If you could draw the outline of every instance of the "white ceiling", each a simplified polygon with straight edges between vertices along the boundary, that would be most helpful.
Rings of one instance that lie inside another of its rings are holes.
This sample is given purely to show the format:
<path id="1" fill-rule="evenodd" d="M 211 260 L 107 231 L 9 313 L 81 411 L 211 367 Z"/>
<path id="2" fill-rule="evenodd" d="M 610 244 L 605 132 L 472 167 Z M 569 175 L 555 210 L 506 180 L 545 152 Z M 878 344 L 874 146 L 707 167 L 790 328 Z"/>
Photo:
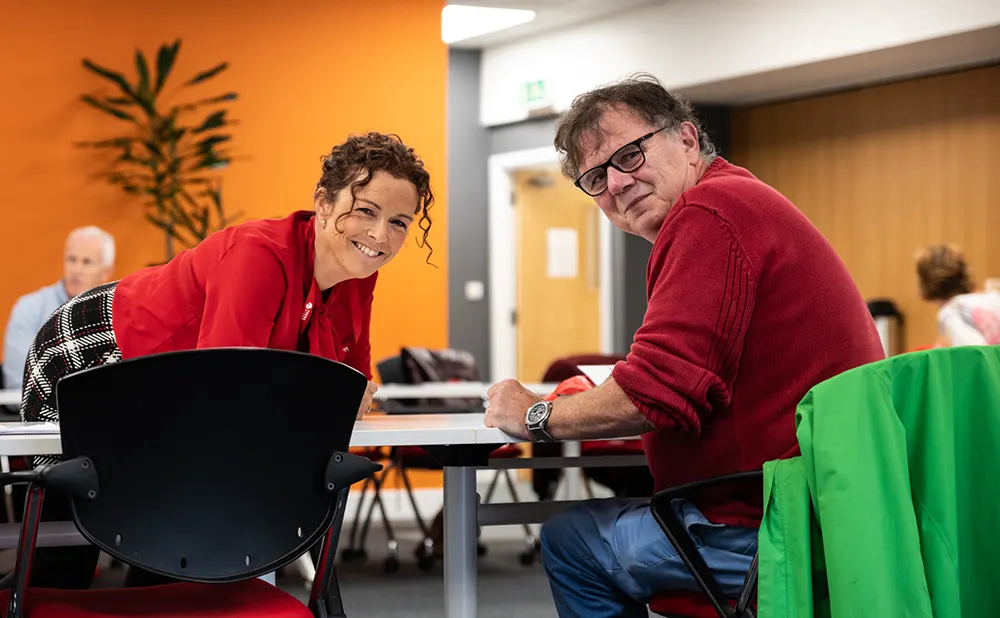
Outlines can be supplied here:
<path id="1" fill-rule="evenodd" d="M 859 87 L 1000 62 L 1000 26 L 876 51 L 725 80 L 676 88 L 677 92 L 686 98 L 703 104 L 752 105 Z"/>
<path id="2" fill-rule="evenodd" d="M 496 8 L 524 9 L 536 11 L 536 16 L 533 21 L 500 31 L 468 39 L 450 44 L 454 48 L 480 48 L 505 42 L 532 35 L 598 19 L 605 16 L 629 11 L 639 7 L 655 4 L 661 4 L 668 0 L 449 0 L 448 4 L 455 4 Z"/>

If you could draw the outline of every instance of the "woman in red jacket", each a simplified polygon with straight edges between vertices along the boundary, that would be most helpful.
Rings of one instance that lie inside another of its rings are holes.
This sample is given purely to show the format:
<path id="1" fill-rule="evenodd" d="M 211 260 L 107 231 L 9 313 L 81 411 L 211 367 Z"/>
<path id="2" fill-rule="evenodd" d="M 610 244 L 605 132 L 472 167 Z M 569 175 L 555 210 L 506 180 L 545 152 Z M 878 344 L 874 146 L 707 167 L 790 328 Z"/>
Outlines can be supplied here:
<path id="1" fill-rule="evenodd" d="M 399 252 L 414 223 L 420 247 L 426 245 L 431 222 L 428 212 L 434 199 L 422 160 L 396 136 L 371 133 L 352 137 L 325 156 L 311 211 L 295 212 L 285 218 L 253 221 L 219 231 L 166 264 L 146 269 L 78 295 L 55 311 L 38 333 L 27 355 L 21 412 L 23 420 L 59 422 L 54 387 L 61 377 L 87 368 L 150 354 L 199 348 L 244 346 L 303 351 L 346 363 L 369 377 L 369 389 L 358 414 L 366 412 L 372 397 L 369 327 L 377 271 Z M 82 569 L 79 585 L 66 581 L 67 553 L 59 552 L 61 565 L 53 565 L 58 582 L 32 581 L 32 586 L 77 587 L 88 585 L 94 568 Z M 44 520 L 56 517 L 57 500 L 47 499 Z M 40 551 L 32 574 L 39 577 L 44 570 Z M 35 464 L 56 460 L 39 457 Z"/>

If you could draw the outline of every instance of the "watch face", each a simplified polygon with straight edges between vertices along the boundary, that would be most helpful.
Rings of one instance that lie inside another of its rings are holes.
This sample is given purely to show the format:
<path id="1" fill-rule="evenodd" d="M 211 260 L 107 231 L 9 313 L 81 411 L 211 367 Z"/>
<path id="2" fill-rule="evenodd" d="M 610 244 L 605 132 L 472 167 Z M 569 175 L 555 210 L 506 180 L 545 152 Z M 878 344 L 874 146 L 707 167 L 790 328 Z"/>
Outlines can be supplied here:
<path id="1" fill-rule="evenodd" d="M 527 414 L 527 422 L 530 424 L 534 424 L 540 422 L 546 416 L 546 407 L 544 403 L 538 403 L 530 408 Z"/>

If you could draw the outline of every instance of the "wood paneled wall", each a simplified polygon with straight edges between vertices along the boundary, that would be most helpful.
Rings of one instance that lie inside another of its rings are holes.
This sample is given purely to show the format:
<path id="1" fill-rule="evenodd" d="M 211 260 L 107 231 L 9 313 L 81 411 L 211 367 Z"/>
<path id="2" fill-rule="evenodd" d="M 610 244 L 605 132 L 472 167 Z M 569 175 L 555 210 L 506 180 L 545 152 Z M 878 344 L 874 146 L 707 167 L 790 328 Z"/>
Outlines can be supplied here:
<path id="1" fill-rule="evenodd" d="M 906 318 L 906 348 L 928 345 L 935 341 L 935 307 L 919 299 L 913 258 L 916 251 L 927 244 L 953 242 L 965 249 L 978 286 L 988 277 L 1000 277 L 1000 69 L 999 65 L 811 98 L 734 111 L 731 159 L 788 196 L 827 236 L 846 263 L 865 298 L 890 297 L 900 306 Z"/>

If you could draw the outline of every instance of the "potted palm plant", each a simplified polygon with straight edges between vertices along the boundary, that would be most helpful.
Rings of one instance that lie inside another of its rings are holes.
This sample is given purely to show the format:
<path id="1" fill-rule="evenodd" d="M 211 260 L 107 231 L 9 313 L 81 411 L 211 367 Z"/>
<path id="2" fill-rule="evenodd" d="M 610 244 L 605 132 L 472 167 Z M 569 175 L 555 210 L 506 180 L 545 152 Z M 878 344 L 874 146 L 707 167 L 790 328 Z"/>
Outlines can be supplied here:
<path id="1" fill-rule="evenodd" d="M 129 81 L 123 73 L 103 67 L 88 59 L 82 60 L 84 68 L 112 85 L 114 94 L 83 94 L 80 99 L 89 106 L 122 122 L 124 127 L 117 135 L 96 141 L 80 142 L 76 146 L 110 151 L 115 155 L 111 167 L 98 174 L 100 178 L 142 200 L 145 218 L 165 233 L 166 260 L 172 259 L 177 247 L 192 247 L 213 232 L 226 226 L 242 214 L 226 216 L 221 191 L 221 179 L 216 172 L 230 163 L 232 158 L 227 148 L 231 143 L 230 127 L 235 124 L 224 104 L 238 99 L 235 92 L 199 97 L 180 102 L 165 94 L 167 83 L 175 64 L 181 40 L 159 46 L 154 68 L 139 49 L 135 54 L 135 80 Z M 195 90 L 224 71 L 229 63 L 223 62 L 196 75 L 181 84 L 180 91 Z"/>

